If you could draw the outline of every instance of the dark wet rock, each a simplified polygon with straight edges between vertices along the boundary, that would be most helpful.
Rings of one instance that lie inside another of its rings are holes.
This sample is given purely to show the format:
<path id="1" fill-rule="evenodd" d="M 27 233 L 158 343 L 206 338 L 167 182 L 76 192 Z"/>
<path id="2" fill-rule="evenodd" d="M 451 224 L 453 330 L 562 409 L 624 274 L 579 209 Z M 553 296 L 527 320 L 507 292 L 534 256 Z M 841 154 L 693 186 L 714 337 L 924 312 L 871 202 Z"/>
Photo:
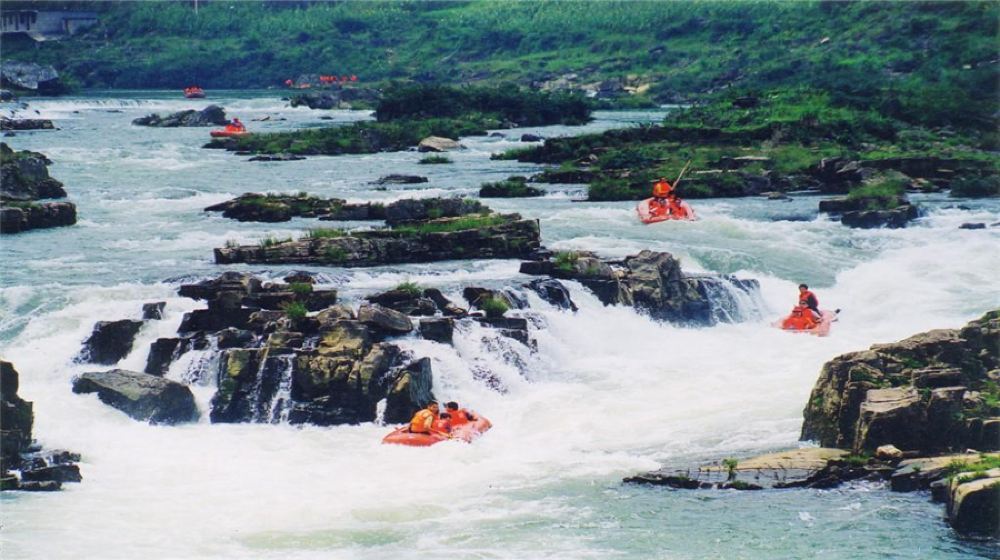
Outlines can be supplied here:
<path id="1" fill-rule="evenodd" d="M 254 342 L 255 336 L 253 332 L 249 330 L 230 328 L 216 332 L 216 343 L 218 348 L 221 349 L 244 347 Z"/>
<path id="2" fill-rule="evenodd" d="M 532 178 L 532 182 L 552 184 L 587 184 L 593 181 L 598 177 L 594 171 L 573 169 L 568 170 L 558 169 L 547 169 Z"/>
<path id="3" fill-rule="evenodd" d="M 38 481 L 34 482 L 21 482 L 15 489 L 23 491 L 41 491 L 45 492 L 50 491 L 57 491 L 61 489 L 61 483 L 57 481 Z"/>
<path id="4" fill-rule="evenodd" d="M 544 137 L 536 134 L 526 133 L 522 134 L 520 140 L 523 142 L 535 142 L 544 141 Z"/>
<path id="5" fill-rule="evenodd" d="M 248 161 L 255 162 L 272 162 L 295 161 L 308 159 L 304 156 L 286 153 L 280 153 L 278 154 L 270 154 L 256 155 L 248 159 Z"/>
<path id="6" fill-rule="evenodd" d="M 17 131 L 32 130 L 53 130 L 55 127 L 52 121 L 47 119 L 14 119 L 2 117 L 0 120 L 0 131 L 8 131 L 13 130 Z"/>
<path id="7" fill-rule="evenodd" d="M 991 312 L 959 329 L 929 331 L 895 343 L 873 345 L 870 350 L 842 355 L 826 363 L 814 387 L 804 414 L 802 439 L 815 440 L 822 445 L 853 449 L 857 452 L 870 452 L 883 445 L 891 444 L 906 452 L 916 452 L 924 455 L 964 449 L 972 442 L 990 444 L 981 439 L 983 430 L 992 417 L 1000 416 L 1000 409 L 979 395 L 992 393 L 1000 362 L 1000 350 L 996 342 L 1000 336 L 1000 310 Z"/>
<path id="8" fill-rule="evenodd" d="M 18 233 L 35 229 L 42 229 L 72 225 L 76 223 L 76 208 L 74 204 L 69 202 L 49 202 L 45 203 L 31 203 L 19 206 L 9 206 L 0 208 L 0 233 Z"/>
<path id="9" fill-rule="evenodd" d="M 132 120 L 133 125 L 156 127 L 202 127 L 226 125 L 230 122 L 226 117 L 225 111 L 222 107 L 215 105 L 211 105 L 199 111 L 192 109 L 173 113 L 165 117 L 154 114 Z"/>
<path id="10" fill-rule="evenodd" d="M 975 230 L 982 229 L 986 229 L 986 223 L 964 223 L 959 226 L 959 229 Z"/>
<path id="11" fill-rule="evenodd" d="M 419 230 L 382 230 L 362 231 L 335 238 L 306 239 L 280 243 L 265 248 L 258 245 L 220 248 L 215 249 L 215 259 L 217 264 L 248 263 L 291 264 L 305 264 L 349 267 L 475 258 L 516 258 L 529 255 L 540 243 L 537 220 L 522 220 L 518 214 L 503 215 L 501 223 L 454 231 L 423 232 Z M 427 223 L 444 225 L 459 218 L 441 218 Z"/>
<path id="12" fill-rule="evenodd" d="M 568 290 L 560 281 L 553 279 L 535 279 L 528 283 L 527 287 L 538 294 L 542 299 L 553 305 L 562 309 L 568 309 L 573 311 L 577 311 L 577 306 L 572 300 Z"/>
<path id="13" fill-rule="evenodd" d="M 151 375 L 162 376 L 166 374 L 172 362 L 186 349 L 186 345 L 182 344 L 183 340 L 179 338 L 160 338 L 151 343 L 144 372 Z"/>
<path id="14" fill-rule="evenodd" d="M 890 202 L 875 201 L 863 198 L 851 199 L 837 199 L 821 201 L 819 206 L 820 212 L 839 214 L 842 223 L 850 227 L 861 228 L 876 228 L 881 227 L 898 228 L 905 227 L 907 223 L 919 216 L 919 209 L 908 201 L 903 195 Z"/>
<path id="15" fill-rule="evenodd" d="M 50 177 L 47 169 L 52 163 L 46 156 L 38 152 L 24 151 L 14 151 L 5 143 L 0 143 L 0 192 L 0 198 L 4 201 L 12 201 L 29 202 L 39 199 L 62 198 L 67 195 L 62 183 Z"/>
<path id="16" fill-rule="evenodd" d="M 83 344 L 83 349 L 80 354 L 79 361 L 112 366 L 130 353 L 136 335 L 143 325 L 143 321 L 127 320 L 101 321 L 95 324 L 92 334 Z"/>
<path id="17" fill-rule="evenodd" d="M 162 302 L 147 303 L 142 305 L 142 316 L 143 320 L 162 320 L 166 302 Z"/>
<path id="18" fill-rule="evenodd" d="M 77 393 L 97 393 L 101 401 L 124 412 L 134 419 L 157 424 L 172 424 L 195 421 L 199 415 L 193 395 L 187 386 L 154 375 L 118 369 L 101 372 L 86 372 L 73 381 L 73 391 Z"/>
<path id="19" fill-rule="evenodd" d="M 416 184 L 429 182 L 428 181 L 427 177 L 413 175 L 395 174 L 390 174 L 381 177 L 373 183 L 378 185 L 395 184 Z"/>
<path id="20" fill-rule="evenodd" d="M 0 461 L 3 469 L 18 467 L 21 454 L 27 450 L 32 441 L 33 411 L 33 404 L 23 399 L 17 394 L 19 387 L 19 375 L 12 363 L 5 361 L 0 361 Z"/>
<path id="21" fill-rule="evenodd" d="M 450 317 L 463 317 L 468 314 L 468 310 L 454 304 L 451 300 L 444 296 L 442 292 L 435 288 L 424 289 L 423 295 L 431 300 L 444 315 Z"/>
<path id="22" fill-rule="evenodd" d="M 517 341 L 533 350 L 537 350 L 537 344 L 530 336 L 528 329 L 528 323 L 527 319 L 521 318 L 497 317 L 473 317 L 473 320 L 482 325 L 497 330 L 501 335 Z"/>
<path id="23" fill-rule="evenodd" d="M 419 323 L 419 332 L 422 338 L 446 344 L 453 344 L 454 320 L 447 317 L 442 318 L 431 318 L 421 319 Z"/>
<path id="24" fill-rule="evenodd" d="M 752 96 L 744 96 L 736 98 L 732 101 L 732 105 L 737 108 L 745 109 L 754 108 L 759 105 L 759 98 Z"/>
<path id="25" fill-rule="evenodd" d="M 319 109 L 326 110 L 339 108 L 341 101 L 339 92 L 335 91 L 330 92 L 298 94 L 291 96 L 289 100 L 291 107 L 305 106 L 311 109 Z"/>
<path id="26" fill-rule="evenodd" d="M 56 481 L 61 483 L 68 482 L 82 482 L 82 476 L 78 466 L 74 464 L 63 464 L 59 465 L 48 466 L 30 470 L 24 470 L 20 473 L 22 482 L 34 481 L 32 482 Z"/>
<path id="27" fill-rule="evenodd" d="M 9 60 L 0 61 L 0 85 L 18 89 L 36 91 L 43 94 L 50 94 L 61 93 L 65 88 L 61 81 L 58 73 L 52 66 Z"/>
<path id="28" fill-rule="evenodd" d="M 306 284 L 316 284 L 316 279 L 314 274 L 306 271 L 297 271 L 288 275 L 283 278 L 284 282 L 291 284 L 291 283 Z"/>
<path id="29" fill-rule="evenodd" d="M 358 311 L 358 321 L 366 325 L 376 332 L 384 334 L 389 336 L 405 334 L 411 332 L 414 328 L 412 322 L 408 316 L 397 311 L 375 304 L 362 304 Z"/>
<path id="30" fill-rule="evenodd" d="M 416 316 L 432 316 L 438 311 L 434 301 L 429 298 L 422 296 L 422 291 L 418 290 L 409 290 L 396 289 L 369 296 L 365 298 L 368 301 L 399 312 L 407 315 Z"/>
<path id="31" fill-rule="evenodd" d="M 384 220 L 391 224 L 415 220 L 452 217 L 489 212 L 489 208 L 477 200 L 457 198 L 402 199 L 386 205 L 375 203 L 348 204 L 345 200 L 336 198 L 324 199 L 305 194 L 289 195 L 246 193 L 234 199 L 205 208 L 205 211 L 222 212 L 224 217 L 244 221 L 275 222 L 287 221 L 294 217 L 318 218 L 325 221 Z"/>
<path id="32" fill-rule="evenodd" d="M 421 358 L 395 373 L 389 385 L 384 418 L 387 423 L 401 423 L 408 422 L 417 411 L 425 407 L 434 397 L 432 390 L 433 385 L 431 363 L 430 358 Z"/>
<path id="33" fill-rule="evenodd" d="M 519 198 L 536 197 L 544 195 L 546 191 L 527 185 L 527 178 L 520 176 L 511 176 L 507 180 L 493 183 L 485 183 L 480 187 L 479 196 L 483 198 Z"/>

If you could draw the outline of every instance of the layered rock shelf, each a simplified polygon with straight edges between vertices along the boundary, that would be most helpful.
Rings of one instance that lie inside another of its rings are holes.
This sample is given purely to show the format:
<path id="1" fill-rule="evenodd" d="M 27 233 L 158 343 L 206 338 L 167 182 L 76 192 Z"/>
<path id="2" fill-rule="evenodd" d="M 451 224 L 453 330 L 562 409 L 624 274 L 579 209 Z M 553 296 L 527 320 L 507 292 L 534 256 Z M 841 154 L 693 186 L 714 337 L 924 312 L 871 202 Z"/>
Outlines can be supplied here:
<path id="1" fill-rule="evenodd" d="M 929 331 L 895 343 L 874 345 L 869 350 L 842 355 L 825 364 L 805 409 L 802 439 L 818 441 L 821 445 L 849 449 L 857 453 L 870 452 L 886 444 L 925 455 L 965 449 L 996 450 L 1000 447 L 1000 390 L 996 387 L 1000 377 L 1000 313 L 998 309 L 961 328 Z"/>
<path id="2" fill-rule="evenodd" d="M 282 264 L 304 264 L 353 267 L 403 263 L 429 262 L 460 259 L 526 258 L 540 247 L 539 226 L 537 220 L 524 220 L 518 215 L 486 214 L 456 218 L 443 218 L 411 223 L 401 223 L 392 229 L 354 232 L 337 237 L 314 237 L 255 245 L 218 248 L 214 251 L 216 264 L 251 263 Z"/>
<path id="3" fill-rule="evenodd" d="M 378 203 L 349 203 L 345 200 L 334 198 L 325 199 L 304 194 L 290 195 L 247 193 L 234 199 L 204 208 L 208 212 L 222 212 L 222 216 L 240 221 L 275 222 L 289 221 L 294 217 L 316 218 L 329 221 L 384 220 L 390 225 L 407 221 L 460 216 L 490 212 L 489 208 L 474 199 L 449 198 L 403 199 L 386 204 Z"/>
<path id="4" fill-rule="evenodd" d="M 225 125 L 229 123 L 224 108 L 217 105 L 210 105 L 200 111 L 192 109 L 173 113 L 164 117 L 156 113 L 143 117 L 137 118 L 132 121 L 132 125 L 155 127 L 171 128 L 176 127 L 204 127 Z"/>
<path id="5" fill-rule="evenodd" d="M 47 168 L 52 162 L 42 154 L 28 151 L 14 151 L 5 143 L 0 145 L 0 233 L 17 233 L 33 229 L 49 228 L 76 224 L 76 206 L 69 202 L 39 202 L 40 199 L 62 198 L 67 195 L 62 183 L 50 177 Z"/>

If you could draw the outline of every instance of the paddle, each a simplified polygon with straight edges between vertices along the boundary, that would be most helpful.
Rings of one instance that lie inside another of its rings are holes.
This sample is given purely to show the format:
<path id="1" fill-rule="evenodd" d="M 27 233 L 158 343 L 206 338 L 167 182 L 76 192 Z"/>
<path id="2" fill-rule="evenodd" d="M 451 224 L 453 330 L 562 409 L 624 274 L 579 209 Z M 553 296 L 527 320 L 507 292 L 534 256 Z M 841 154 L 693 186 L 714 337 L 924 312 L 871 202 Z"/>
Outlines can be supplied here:
<path id="1" fill-rule="evenodd" d="M 680 181 L 689 167 L 692 161 L 693 160 L 689 160 L 682 169 L 682 170 L 679 174 L 673 185 L 673 188 L 676 189 Z"/>

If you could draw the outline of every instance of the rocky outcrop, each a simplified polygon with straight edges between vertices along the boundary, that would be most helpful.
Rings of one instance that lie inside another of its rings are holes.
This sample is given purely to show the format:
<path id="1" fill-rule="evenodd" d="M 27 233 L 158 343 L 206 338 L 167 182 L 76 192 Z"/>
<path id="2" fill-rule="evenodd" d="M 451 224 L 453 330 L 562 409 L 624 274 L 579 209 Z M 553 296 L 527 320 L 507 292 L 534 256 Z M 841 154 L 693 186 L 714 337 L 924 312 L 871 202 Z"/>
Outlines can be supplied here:
<path id="1" fill-rule="evenodd" d="M 198 127 L 219 126 L 229 124 L 224 108 L 216 105 L 211 105 L 199 111 L 192 109 L 173 113 L 163 118 L 158 114 L 153 114 L 143 117 L 137 118 L 132 121 L 132 125 L 155 127 Z"/>
<path id="2" fill-rule="evenodd" d="M 291 96 L 289 100 L 291 107 L 305 106 L 311 109 L 321 109 L 325 110 L 342 108 L 339 92 L 324 92 L 322 93 L 304 93 Z"/>
<path id="3" fill-rule="evenodd" d="M 96 393 L 101 401 L 124 412 L 134 419 L 157 424 L 174 424 L 198 420 L 199 413 L 190 389 L 185 385 L 156 376 L 138 372 L 116 369 L 108 371 L 84 373 L 73 381 L 73 392 L 82 394 Z"/>
<path id="4" fill-rule="evenodd" d="M 275 222 L 287 221 L 295 217 L 318 218 L 325 221 L 386 220 L 389 224 L 433 218 L 453 217 L 487 212 L 491 210 L 477 200 L 454 197 L 448 198 L 402 199 L 385 205 L 381 203 L 369 203 L 351 204 L 342 199 L 324 199 L 304 194 L 288 195 L 246 193 L 234 199 L 207 207 L 205 211 L 222 212 L 224 217 L 244 221 Z"/>
<path id="5" fill-rule="evenodd" d="M 47 119 L 14 119 L 3 117 L 0 120 L 0 131 L 15 131 L 38 130 L 53 130 L 55 127 L 52 121 Z"/>
<path id="6" fill-rule="evenodd" d="M 959 533 L 978 536 L 993 537 L 1000 537 L 1000 467 L 981 472 L 958 472 L 949 483 L 947 497 L 947 511 L 949 522 Z"/>
<path id="7" fill-rule="evenodd" d="M 418 151 L 423 152 L 443 152 L 451 150 L 463 148 L 463 147 L 458 141 L 447 138 L 434 136 L 430 136 L 421 140 L 418 145 Z"/>
<path id="8" fill-rule="evenodd" d="M 868 350 L 842 355 L 825 364 L 805 410 L 802 439 L 818 441 L 821 445 L 852 449 L 858 452 L 870 452 L 882 445 L 891 444 L 904 451 L 916 452 L 924 455 L 962 449 L 994 450 L 1000 447 L 997 428 L 1000 423 L 997 383 L 1000 378 L 1000 314 L 1000 310 L 991 312 L 961 329 L 928 331 L 896 343 L 875 345 Z"/>
<path id="9" fill-rule="evenodd" d="M 4 474 L 9 469 L 16 469 L 20 467 L 21 454 L 26 452 L 32 441 L 33 413 L 33 403 L 24 400 L 18 395 L 19 383 L 19 375 L 12 363 L 5 361 L 0 361 L 0 435 L 2 439 L 0 445 L 0 460 L 2 464 L 1 470 Z"/>
<path id="10" fill-rule="evenodd" d="M 291 264 L 304 264 L 351 267 L 475 258 L 525 258 L 540 246 L 539 226 L 537 220 L 522 220 L 518 214 L 505 215 L 489 215 L 477 218 L 442 218 L 411 225 L 405 224 L 390 230 L 361 231 L 338 237 L 311 238 L 277 243 L 265 246 L 258 245 L 215 248 L 215 262 L 219 264 L 248 263 Z"/>
<path id="11" fill-rule="evenodd" d="M 101 321 L 96 323 L 92 333 L 84 343 L 78 361 L 112 366 L 130 353 L 135 337 L 142 325 L 143 321 L 127 320 Z"/>
<path id="12" fill-rule="evenodd" d="M 820 202 L 819 211 L 840 216 L 841 223 L 849 227 L 866 229 L 883 227 L 894 228 L 904 228 L 908 222 L 919 217 L 919 209 L 908 201 L 905 196 L 899 196 L 891 201 L 883 201 L 874 199 L 858 198 L 850 198 L 826 200 Z"/>
<path id="13" fill-rule="evenodd" d="M 16 152 L 4 143 L 0 143 L 0 233 L 18 233 L 32 229 L 47 228 L 74 224 L 76 220 L 76 207 L 70 202 L 38 202 L 39 199 L 60 198 L 67 196 L 62 183 L 50 177 L 47 168 L 52 162 L 40 153 L 25 151 Z"/>
<path id="14" fill-rule="evenodd" d="M 58 72 L 52 66 L 8 60 L 0 62 L 0 86 L 25 90 L 29 90 L 44 94 L 53 94 L 62 93 L 65 88 L 60 79 Z"/>
<path id="15" fill-rule="evenodd" d="M 539 295 L 544 300 L 557 307 L 570 310 L 574 312 L 578 310 L 576 304 L 572 301 L 571 296 L 567 288 L 560 281 L 553 279 L 535 279 L 525 285 Z"/>
<path id="16" fill-rule="evenodd" d="M 0 360 L 0 490 L 47 491 L 59 490 L 63 482 L 80 482 L 82 478 L 79 468 L 75 463 L 81 459 L 78 454 L 65 451 L 42 450 L 32 442 L 33 417 L 33 403 L 24 400 L 18 394 L 20 376 L 11 362 Z M 12 470 L 20 471 L 20 476 L 13 474 Z"/>
<path id="17" fill-rule="evenodd" d="M 606 261 L 589 252 L 563 252 L 550 259 L 522 263 L 520 270 L 524 274 L 546 275 L 562 279 L 576 280 L 592 291 L 606 305 L 631 305 L 657 319 L 688 325 L 710 325 L 741 320 L 740 307 L 736 292 L 748 296 L 759 290 L 755 280 L 740 280 L 729 276 L 695 275 L 682 273 L 678 260 L 668 253 L 645 250 L 621 261 Z"/>

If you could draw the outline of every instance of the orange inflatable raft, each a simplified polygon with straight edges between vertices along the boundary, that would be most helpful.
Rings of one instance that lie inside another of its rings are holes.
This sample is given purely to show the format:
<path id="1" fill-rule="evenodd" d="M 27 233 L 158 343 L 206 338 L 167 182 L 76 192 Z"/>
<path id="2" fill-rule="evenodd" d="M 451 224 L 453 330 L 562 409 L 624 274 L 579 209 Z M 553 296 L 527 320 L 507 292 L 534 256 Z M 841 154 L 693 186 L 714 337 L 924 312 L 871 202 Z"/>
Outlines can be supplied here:
<path id="1" fill-rule="evenodd" d="M 665 212 L 659 209 L 653 208 L 653 198 L 649 198 L 639 202 L 636 208 L 639 218 L 643 223 L 648 224 L 671 220 L 679 220 L 688 221 L 695 220 L 695 215 L 693 209 L 685 202 L 681 202 L 680 207 L 683 211 L 679 213 Z"/>
<path id="2" fill-rule="evenodd" d="M 413 433 L 408 431 L 408 425 L 400 427 L 383 438 L 382 443 L 422 447 L 430 446 L 451 439 L 470 442 L 477 438 L 492 427 L 491 423 L 486 418 L 480 417 L 477 420 L 453 427 L 450 436 L 439 432 L 427 433 Z"/>
<path id="3" fill-rule="evenodd" d="M 223 129 L 221 130 L 212 130 L 209 135 L 214 138 L 237 137 L 245 136 L 251 134 L 245 130 L 229 130 Z"/>
<path id="4" fill-rule="evenodd" d="M 793 332 L 812 334 L 818 336 L 828 336 L 831 328 L 832 323 L 837 319 L 837 311 L 821 310 L 821 318 L 819 322 L 812 321 L 804 322 L 797 315 L 796 317 L 794 309 L 793 313 L 781 320 L 774 323 L 774 326 L 786 330 Z"/>

